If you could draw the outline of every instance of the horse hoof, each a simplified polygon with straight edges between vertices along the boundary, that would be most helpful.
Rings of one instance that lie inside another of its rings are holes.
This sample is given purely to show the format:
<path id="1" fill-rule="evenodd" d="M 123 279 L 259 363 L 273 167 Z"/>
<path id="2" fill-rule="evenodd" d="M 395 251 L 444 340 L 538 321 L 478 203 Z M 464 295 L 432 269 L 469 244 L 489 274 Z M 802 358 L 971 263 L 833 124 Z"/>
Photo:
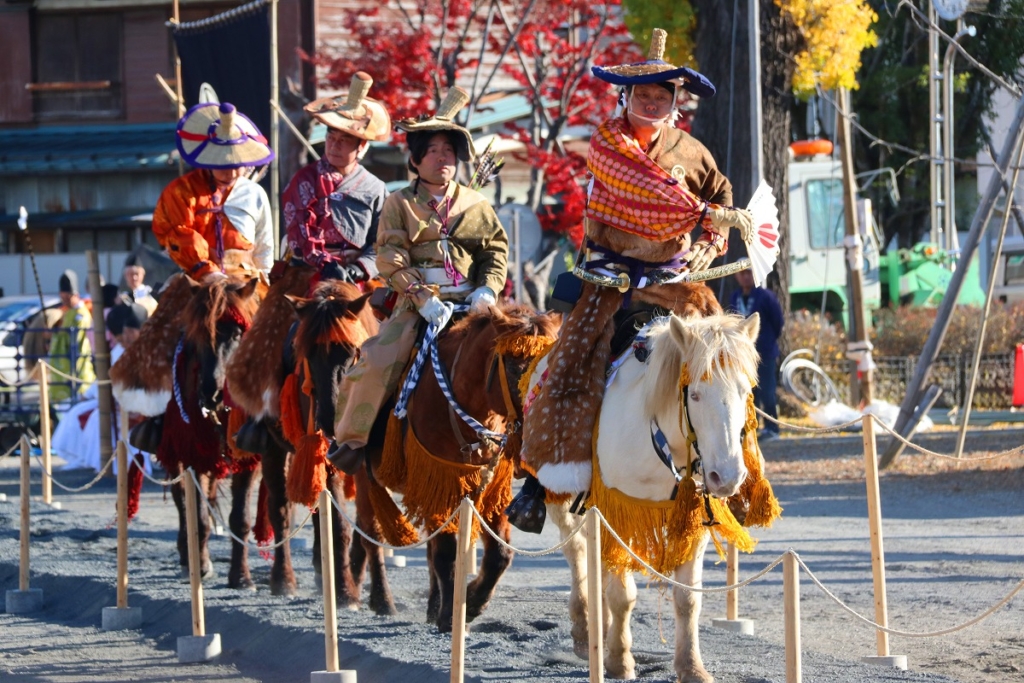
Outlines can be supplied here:
<path id="1" fill-rule="evenodd" d="M 704 669 L 700 669 L 692 669 L 684 671 L 678 675 L 678 683 L 714 683 L 715 678 Z"/>
<path id="2" fill-rule="evenodd" d="M 627 655 L 622 661 L 615 661 L 606 658 L 605 665 L 609 677 L 624 680 L 632 680 L 636 678 L 635 667 L 635 661 L 631 655 Z"/>
<path id="3" fill-rule="evenodd" d="M 453 628 L 451 614 L 447 617 L 439 617 L 436 622 L 438 632 L 444 634 L 451 633 Z"/>
<path id="4" fill-rule="evenodd" d="M 374 613 L 379 616 L 394 616 L 398 614 L 398 611 L 392 602 L 384 600 L 379 601 L 371 600 L 369 606 Z"/>
<path id="5" fill-rule="evenodd" d="M 580 641 L 574 640 L 573 645 L 573 651 L 576 657 L 585 661 L 589 660 L 589 643 L 586 641 Z"/>
<path id="6" fill-rule="evenodd" d="M 293 582 L 283 584 L 279 583 L 271 584 L 271 593 L 273 596 L 294 597 L 297 593 L 297 585 Z"/>
<path id="7" fill-rule="evenodd" d="M 250 591 L 255 592 L 257 589 L 255 584 L 250 577 L 244 577 L 244 578 L 232 581 L 229 581 L 229 588 L 236 590 Z"/>

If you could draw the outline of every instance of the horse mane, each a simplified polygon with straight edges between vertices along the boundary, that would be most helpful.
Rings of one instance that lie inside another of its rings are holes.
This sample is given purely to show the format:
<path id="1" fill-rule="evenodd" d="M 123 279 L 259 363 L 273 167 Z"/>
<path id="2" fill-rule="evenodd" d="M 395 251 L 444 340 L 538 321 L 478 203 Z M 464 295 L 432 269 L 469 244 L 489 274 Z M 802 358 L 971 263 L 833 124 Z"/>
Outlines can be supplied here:
<path id="1" fill-rule="evenodd" d="M 511 347 L 513 355 L 524 355 L 514 351 L 515 341 L 528 337 L 540 338 L 553 340 L 557 337 L 561 322 L 561 316 L 549 313 L 538 314 L 530 307 L 518 304 L 492 306 L 488 311 L 471 313 L 454 324 L 449 331 L 449 336 L 477 335 L 484 332 L 488 326 L 492 325 L 496 328 L 495 345 L 499 350 L 503 346 Z"/>
<path id="2" fill-rule="evenodd" d="M 330 343 L 336 343 L 348 346 L 352 349 L 357 348 L 368 335 L 357 317 L 356 312 L 350 311 L 351 305 L 365 294 L 353 284 L 337 280 L 326 280 L 319 283 L 308 300 L 302 303 L 299 315 L 299 323 L 294 340 L 294 347 L 298 358 L 309 358 L 317 346 Z"/>
<path id="3" fill-rule="evenodd" d="M 243 296 L 243 291 L 252 281 L 242 281 L 230 277 L 210 281 L 202 284 L 195 290 L 191 299 L 182 311 L 182 319 L 184 323 L 184 333 L 186 340 L 198 347 L 202 346 L 213 347 L 216 337 L 216 325 L 229 310 L 235 310 L 246 327 L 251 326 L 252 319 L 259 305 L 259 298 L 255 296 Z"/>
<path id="4" fill-rule="evenodd" d="M 688 344 L 681 345 L 671 332 L 669 319 L 653 326 L 648 337 L 653 347 L 644 377 L 644 391 L 648 413 L 654 415 L 658 407 L 678 401 L 679 381 L 684 365 L 690 382 L 724 380 L 739 374 L 749 377 L 752 383 L 756 381 L 759 358 L 753 341 L 740 326 L 746 319 L 736 314 L 719 314 L 706 317 L 691 317 L 680 319 L 689 334 Z"/>

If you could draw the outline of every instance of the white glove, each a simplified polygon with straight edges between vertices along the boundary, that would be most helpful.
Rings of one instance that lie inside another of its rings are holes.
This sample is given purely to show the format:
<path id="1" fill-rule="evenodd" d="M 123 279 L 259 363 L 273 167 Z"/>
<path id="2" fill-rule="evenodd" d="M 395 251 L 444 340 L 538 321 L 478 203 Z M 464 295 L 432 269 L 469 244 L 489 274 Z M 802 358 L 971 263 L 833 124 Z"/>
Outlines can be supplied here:
<path id="1" fill-rule="evenodd" d="M 485 312 L 491 306 L 496 305 L 496 298 L 493 292 L 489 287 L 481 286 L 474 290 L 468 299 L 468 303 L 470 307 L 471 312 Z"/>
<path id="2" fill-rule="evenodd" d="M 723 207 L 709 210 L 707 215 L 711 224 L 715 228 L 714 232 L 726 237 L 728 228 L 733 227 L 739 231 L 741 238 L 746 243 L 750 243 L 753 233 L 753 217 L 750 211 L 743 209 L 733 209 Z"/>
<path id="3" fill-rule="evenodd" d="M 442 328 L 446 325 L 451 315 L 452 308 L 443 302 L 436 296 L 431 296 L 418 310 L 419 314 L 430 324 Z"/>
<path id="4" fill-rule="evenodd" d="M 202 278 L 203 283 L 208 283 L 223 279 L 227 279 L 228 276 L 224 273 L 220 271 L 213 271 Z"/>

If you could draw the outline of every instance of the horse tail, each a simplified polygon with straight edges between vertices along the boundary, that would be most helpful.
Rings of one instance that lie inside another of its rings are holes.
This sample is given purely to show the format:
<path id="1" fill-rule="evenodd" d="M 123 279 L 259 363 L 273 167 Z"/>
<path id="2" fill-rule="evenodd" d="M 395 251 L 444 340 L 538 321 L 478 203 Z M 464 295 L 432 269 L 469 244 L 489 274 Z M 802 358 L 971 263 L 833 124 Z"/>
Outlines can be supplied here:
<path id="1" fill-rule="evenodd" d="M 383 537 L 389 544 L 401 547 L 416 543 L 419 539 L 417 532 L 392 498 L 389 491 L 372 477 L 368 477 L 369 486 L 368 495 L 377 523 Z"/>

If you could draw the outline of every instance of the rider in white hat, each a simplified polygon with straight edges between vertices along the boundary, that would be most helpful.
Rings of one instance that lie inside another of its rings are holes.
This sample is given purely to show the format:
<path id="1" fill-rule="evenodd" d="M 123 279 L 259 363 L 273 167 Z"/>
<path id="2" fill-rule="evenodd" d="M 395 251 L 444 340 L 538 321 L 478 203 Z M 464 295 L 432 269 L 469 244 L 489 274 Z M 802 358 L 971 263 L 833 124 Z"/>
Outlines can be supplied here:
<path id="1" fill-rule="evenodd" d="M 179 266 L 193 279 L 224 276 L 225 271 L 252 272 L 256 270 L 268 272 L 273 263 L 273 238 L 268 196 L 261 187 L 246 176 L 249 169 L 270 163 L 275 156 L 264 137 L 252 122 L 229 103 L 202 103 L 190 109 L 178 124 L 176 143 L 183 160 L 195 169 L 171 182 L 162 192 L 153 215 L 153 231 L 160 243 Z"/>

